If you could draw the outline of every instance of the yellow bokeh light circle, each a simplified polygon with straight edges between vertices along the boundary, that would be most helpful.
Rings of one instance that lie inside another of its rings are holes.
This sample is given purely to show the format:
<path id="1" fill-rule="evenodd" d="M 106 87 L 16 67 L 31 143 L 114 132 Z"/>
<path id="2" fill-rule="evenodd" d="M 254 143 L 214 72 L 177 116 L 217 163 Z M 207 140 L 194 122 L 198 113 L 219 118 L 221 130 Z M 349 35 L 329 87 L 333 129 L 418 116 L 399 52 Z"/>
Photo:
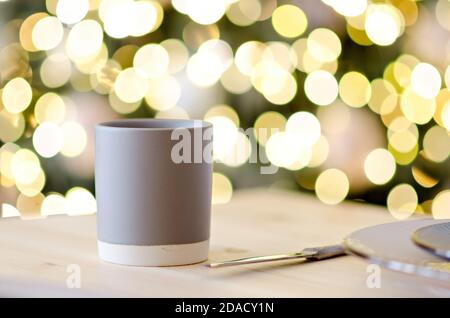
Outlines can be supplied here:
<path id="1" fill-rule="evenodd" d="M 199 24 L 205 25 L 209 25 L 215 23 L 220 20 L 225 13 L 226 7 L 226 0 L 197 0 L 195 1 L 188 1 L 186 5 L 187 7 L 187 13 L 192 20 Z"/>
<path id="2" fill-rule="evenodd" d="M 267 141 L 265 147 L 267 157 L 271 163 L 277 166 L 286 168 L 291 167 L 298 161 L 302 154 L 302 148 L 298 146 L 298 140 L 294 134 L 288 133 L 284 131 L 273 133 Z"/>
<path id="3" fill-rule="evenodd" d="M 398 9 L 391 5 L 385 4 L 370 4 L 366 12 L 365 27 L 366 33 L 370 40 L 376 44 L 382 46 L 387 46 L 393 44 L 403 31 L 404 25 L 404 18 Z"/>
<path id="4" fill-rule="evenodd" d="M 43 12 L 39 12 L 31 15 L 26 18 L 21 25 L 19 33 L 19 38 L 21 46 L 26 50 L 30 52 L 35 52 L 40 50 L 34 46 L 32 38 L 32 33 L 35 26 L 39 21 L 48 16 L 48 14 Z"/>
<path id="5" fill-rule="evenodd" d="M 176 106 L 173 107 L 167 110 L 157 112 L 155 116 L 155 118 L 166 119 L 190 119 L 189 115 L 186 111 L 186 110 L 180 107 Z"/>
<path id="6" fill-rule="evenodd" d="M 60 128 L 57 124 L 50 122 L 43 122 L 36 128 L 33 134 L 33 144 L 34 148 L 39 155 L 45 158 L 50 158 L 56 155 L 60 151 L 63 144 L 63 137 L 62 132 Z"/>
<path id="7" fill-rule="evenodd" d="M 62 39 L 64 34 L 64 30 L 62 25 L 60 21 L 56 17 L 48 16 L 38 21 L 34 27 L 32 33 L 32 41 L 34 46 L 39 50 L 50 50 L 58 46 Z"/>
<path id="8" fill-rule="evenodd" d="M 87 59 L 75 62 L 76 67 L 81 73 L 86 74 L 93 74 L 100 71 L 106 64 L 108 60 L 108 56 L 109 54 L 107 46 L 103 43 L 102 44 L 100 50 L 94 55 L 91 57 Z"/>
<path id="9" fill-rule="evenodd" d="M 143 0 L 139 1 L 121 0 L 103 0 L 99 8 L 99 15 L 104 24 L 105 31 L 111 38 L 121 39 L 130 36 L 139 37 L 149 33 L 157 29 L 160 25 L 162 23 L 164 12 L 160 4 L 156 1 L 151 1 Z"/>
<path id="10" fill-rule="evenodd" d="M 42 203 L 44 199 L 44 195 L 42 193 L 38 193 L 32 196 L 27 196 L 22 193 L 18 196 L 16 204 L 18 210 L 19 210 L 21 218 L 29 220 L 30 219 L 34 219 L 41 218 L 40 209 Z"/>
<path id="11" fill-rule="evenodd" d="M 14 180 L 14 176 L 11 170 L 11 162 L 14 155 L 20 148 L 19 146 L 13 143 L 6 143 L 0 147 L 0 174 L 3 178 L 7 178 L 9 180 Z"/>
<path id="12" fill-rule="evenodd" d="M 367 7 L 367 0 L 356 0 L 350 1 L 332 0 L 328 0 L 329 3 L 337 13 L 347 17 L 355 17 L 363 14 L 365 11 Z"/>
<path id="13" fill-rule="evenodd" d="M 220 163 L 221 162 L 228 166 L 233 167 L 237 167 L 243 165 L 249 158 L 251 154 L 252 150 L 252 146 L 250 142 L 248 137 L 242 132 L 238 131 L 233 147 L 220 159 Z"/>
<path id="14" fill-rule="evenodd" d="M 180 98 L 181 94 L 181 88 L 177 80 L 172 76 L 167 75 L 156 79 L 149 79 L 148 90 L 145 99 L 148 105 L 154 109 L 160 111 L 169 109 L 177 104 Z"/>
<path id="15" fill-rule="evenodd" d="M 31 151 L 27 149 L 20 149 L 14 154 L 11 160 L 11 171 L 16 183 L 24 185 L 30 184 L 38 178 L 41 173 L 41 169 L 40 162 L 37 156 Z"/>
<path id="16" fill-rule="evenodd" d="M 369 82 L 366 77 L 362 74 L 358 72 L 353 71 L 345 74 L 342 77 L 339 82 L 339 94 L 342 100 L 348 105 L 352 107 L 361 107 L 368 103 L 372 95 L 371 86 Z"/>
<path id="17" fill-rule="evenodd" d="M 66 200 L 64 196 L 58 193 L 51 193 L 47 195 L 42 203 L 41 208 L 41 215 L 45 216 L 54 215 L 65 214 L 66 212 Z"/>
<path id="18" fill-rule="evenodd" d="M 259 0 L 250 0 L 240 1 L 238 0 L 230 5 L 227 10 L 226 14 L 229 20 L 234 24 L 240 26 L 247 26 L 257 21 L 261 14 L 262 9 L 262 5 Z"/>
<path id="19" fill-rule="evenodd" d="M 388 135 L 389 145 L 393 147 L 397 151 L 405 153 L 411 151 L 417 145 L 419 134 L 417 126 L 413 123 L 412 123 L 404 117 L 400 116 L 395 119 L 389 124 L 388 129 Z"/>
<path id="20" fill-rule="evenodd" d="M 332 31 L 328 29 L 324 28 L 318 28 L 310 33 L 307 39 L 307 48 L 309 53 L 316 59 L 321 62 L 331 62 L 337 59 L 341 52 L 341 43 L 338 36 Z"/>
<path id="21" fill-rule="evenodd" d="M 231 150 L 235 143 L 238 133 L 237 127 L 233 120 L 227 117 L 223 116 L 214 116 L 204 119 L 213 125 L 213 155 L 215 160 L 219 160 L 225 156 Z"/>
<path id="22" fill-rule="evenodd" d="M 411 87 L 414 92 L 421 97 L 427 99 L 431 99 L 437 96 L 440 90 L 441 86 L 441 78 L 439 72 L 435 67 L 430 64 L 426 63 L 419 63 L 413 68 L 411 75 Z"/>
<path id="23" fill-rule="evenodd" d="M 41 96 L 37 101 L 35 105 L 34 112 L 35 118 L 38 123 L 51 122 L 58 124 L 64 120 L 66 113 L 66 107 L 63 98 L 57 94 L 52 92 L 50 92 Z"/>
<path id="24" fill-rule="evenodd" d="M 66 47 L 66 52 L 70 59 L 75 62 L 80 62 L 88 60 L 97 54 L 100 50 L 102 46 L 103 36 L 103 29 L 97 21 L 88 19 L 89 20 L 84 20 L 74 25 L 70 31 L 67 38 Z"/>
<path id="25" fill-rule="evenodd" d="M 323 70 L 320 70 L 309 73 L 305 80 L 304 87 L 305 93 L 309 100 L 314 103 L 320 106 L 324 106 L 328 105 L 332 103 L 336 100 L 338 93 L 338 84 L 334 76 L 328 72 Z"/>
<path id="26" fill-rule="evenodd" d="M 93 195 L 86 189 L 79 187 L 74 187 L 69 190 L 66 194 L 66 213 L 71 216 L 78 215 L 84 215 L 96 213 L 97 207 L 96 201 Z"/>
<path id="27" fill-rule="evenodd" d="M 235 110 L 231 107 L 227 105 L 223 104 L 219 104 L 212 107 L 208 110 L 204 116 L 204 120 L 209 120 L 207 119 L 219 116 L 225 117 L 229 119 L 233 122 L 236 127 L 239 127 L 240 123 L 239 117 Z"/>
<path id="28" fill-rule="evenodd" d="M 315 183 L 315 191 L 317 196 L 323 203 L 332 205 L 337 204 L 343 201 L 347 195 L 349 191 L 350 186 L 349 181 L 345 173 L 341 170 L 332 168 L 323 171 L 318 177 Z"/>
<path id="29" fill-rule="evenodd" d="M 432 118 L 436 108 L 436 103 L 434 99 L 426 99 L 416 94 L 411 88 L 406 88 L 403 93 L 400 100 L 401 109 L 405 117 L 412 122 L 419 124 L 425 124 L 429 122 Z"/>
<path id="30" fill-rule="evenodd" d="M 1 93 L 2 102 L 4 106 L 9 113 L 15 114 L 19 113 L 23 111 L 28 107 L 31 102 L 32 98 L 32 89 L 29 83 L 23 78 L 18 77 L 9 81 L 4 87 Z"/>
<path id="31" fill-rule="evenodd" d="M 264 146 L 269 138 L 275 133 L 284 130 L 287 121 L 285 117 L 280 113 L 272 111 L 270 111 L 261 114 L 256 120 L 254 124 L 254 133 L 256 138 L 260 144 Z"/>
<path id="32" fill-rule="evenodd" d="M 89 0 L 79 0 L 75 1 L 71 0 L 58 0 L 56 7 L 56 15 L 59 20 L 63 23 L 68 24 L 74 24 L 82 20 L 86 15 L 89 9 Z"/>
<path id="33" fill-rule="evenodd" d="M 45 185 L 46 179 L 45 172 L 41 169 L 39 174 L 37 178 L 30 183 L 26 184 L 21 184 L 23 183 L 16 182 L 16 186 L 19 191 L 24 195 L 28 197 L 32 197 L 38 195 L 42 190 Z"/>
<path id="34" fill-rule="evenodd" d="M 20 217 L 20 212 L 12 205 L 6 203 L 2 203 L 1 208 L 1 214 L 2 218 L 15 217 Z"/>
<path id="35" fill-rule="evenodd" d="M 395 62 L 393 66 L 392 74 L 395 80 L 401 87 L 405 88 L 411 85 L 411 74 L 413 70 L 420 62 L 417 58 L 411 55 L 406 54 L 402 54 Z"/>
<path id="36" fill-rule="evenodd" d="M 135 1 L 132 7 L 134 15 L 133 20 L 129 32 L 130 36 L 138 37 L 143 36 L 153 31 L 158 28 L 162 21 L 163 17 L 163 11 L 158 2 L 154 1 L 144 1 Z"/>
<path id="37" fill-rule="evenodd" d="M 134 68 L 127 68 L 119 73 L 114 84 L 114 91 L 118 98 L 127 103 L 133 103 L 138 101 L 142 99 L 147 94 L 148 90 L 148 81 L 144 73 L 138 69 Z"/>
<path id="38" fill-rule="evenodd" d="M 61 148 L 60 152 L 63 156 L 70 157 L 75 157 L 81 154 L 85 150 L 87 143 L 87 135 L 85 129 L 79 124 L 75 122 L 67 122 L 63 124 L 62 123 L 61 127 L 63 138 L 63 144 Z"/>
<path id="39" fill-rule="evenodd" d="M 161 45 L 155 44 L 147 44 L 139 49 L 136 53 L 133 60 L 133 64 L 135 68 L 141 71 L 145 74 L 147 78 L 156 78 L 161 76 L 168 71 L 169 63 L 169 56 L 167 52 Z"/>
<path id="40" fill-rule="evenodd" d="M 224 204 L 229 202 L 232 198 L 233 188 L 230 180 L 224 175 L 220 173 L 214 172 L 212 179 L 212 204 Z"/>
<path id="41" fill-rule="evenodd" d="M 266 46 L 263 52 L 263 57 L 262 55 L 263 60 L 276 64 L 283 69 L 289 72 L 293 71 L 298 63 L 296 52 L 292 50 L 290 45 L 284 42 L 277 41 L 266 42 Z"/>
<path id="42" fill-rule="evenodd" d="M 179 72 L 185 67 L 189 57 L 189 53 L 188 50 L 183 42 L 177 39 L 167 39 L 159 44 L 165 49 L 169 56 L 169 60 L 168 71 L 173 74 Z"/>
<path id="43" fill-rule="evenodd" d="M 20 138 L 24 132 L 25 126 L 25 121 L 24 117 L 22 113 L 17 114 L 13 114 L 3 109 L 0 113 L 0 140 L 4 142 L 13 142 Z"/>
<path id="44" fill-rule="evenodd" d="M 364 164 L 364 170 L 365 174 L 370 181 L 375 184 L 380 185 L 384 184 L 390 181 L 394 175 L 396 170 L 396 164 L 395 159 L 390 152 L 385 149 L 379 148 L 373 150 L 369 153 L 365 159 Z"/>
<path id="45" fill-rule="evenodd" d="M 278 70 L 272 72 L 263 78 L 262 87 L 261 87 L 263 95 L 267 100 L 273 104 L 278 105 L 283 105 L 289 103 L 295 96 L 297 92 L 297 82 L 292 74 L 280 68 L 276 69 Z"/>
<path id="46" fill-rule="evenodd" d="M 45 86 L 51 88 L 55 88 L 60 87 L 64 85 L 69 81 L 71 74 L 72 70 L 70 61 L 66 55 L 61 53 L 56 53 L 49 56 L 45 59 L 41 65 L 40 70 L 40 75 L 41 79 Z"/>
<path id="47" fill-rule="evenodd" d="M 450 190 L 444 190 L 436 195 L 436 196 L 433 200 L 432 206 L 432 210 L 433 218 L 438 219 L 449 219 L 450 217 Z"/>
<path id="48" fill-rule="evenodd" d="M 417 207 L 418 203 L 418 198 L 417 194 L 415 190 L 411 185 L 407 184 L 401 184 L 394 187 L 389 193 L 387 199 L 387 206 L 389 211 L 396 219 L 403 220 L 409 218 L 415 211 Z"/>
<path id="49" fill-rule="evenodd" d="M 211 55 L 215 56 L 218 62 L 218 68 L 221 72 L 225 71 L 229 67 L 230 67 L 233 61 L 233 53 L 231 48 L 229 44 L 223 40 L 215 39 L 211 39 L 202 43 L 199 48 L 197 53 L 201 55 L 205 54 L 205 56 Z"/>
<path id="50" fill-rule="evenodd" d="M 221 77 L 223 70 L 223 66 L 220 57 L 212 52 L 207 51 L 203 51 L 192 55 L 187 64 L 186 72 L 189 80 L 195 85 L 199 87 L 210 87 L 217 83 Z"/>
<path id="51" fill-rule="evenodd" d="M 442 162 L 446 160 L 450 154 L 450 137 L 449 133 L 445 128 L 435 125 L 428 130 L 425 134 L 423 141 L 423 148 L 425 156 L 429 159 L 435 162 Z"/>
<path id="52" fill-rule="evenodd" d="M 229 92 L 235 94 L 243 94 L 251 89 L 252 85 L 250 78 L 241 72 L 234 63 L 221 75 L 220 81 L 223 87 Z"/>
<path id="53" fill-rule="evenodd" d="M 239 70 L 239 71 L 248 76 L 252 75 L 253 70 L 257 64 L 261 61 L 266 47 L 263 43 L 256 41 L 250 41 L 244 43 L 240 45 L 236 51 L 235 56 L 235 62 L 236 66 Z"/>
<path id="54" fill-rule="evenodd" d="M 318 141 L 312 146 L 311 151 L 312 151 L 310 161 L 309 159 L 308 167 L 317 167 L 323 164 L 327 159 L 329 154 L 330 148 L 329 143 L 325 136 L 321 135 Z"/>
<path id="55" fill-rule="evenodd" d="M 381 115 L 385 115 L 393 112 L 397 105 L 398 100 L 398 96 L 394 86 L 388 81 L 380 78 L 371 81 L 371 89 L 372 93 L 368 103 L 369 108 L 376 113 Z"/>
<path id="56" fill-rule="evenodd" d="M 285 128 L 287 132 L 294 135 L 297 139 L 297 143 L 300 147 L 304 148 L 308 148 L 314 145 L 319 139 L 321 135 L 321 126 L 319 121 L 315 115 L 309 112 L 304 111 L 300 111 L 295 113 L 290 116 L 286 124 Z"/>
<path id="57" fill-rule="evenodd" d="M 450 31 L 450 21 L 449 17 L 450 13 L 450 4 L 448 0 L 438 0 L 435 7 L 435 15 L 438 22 L 443 28 L 449 31 Z"/>
<path id="58" fill-rule="evenodd" d="M 284 37 L 291 38 L 297 37 L 304 33 L 307 27 L 308 23 L 307 18 L 304 12 L 298 6 L 288 4 L 280 6 L 273 12 L 272 17 L 272 24 L 274 28 L 277 33 Z"/>
<path id="59" fill-rule="evenodd" d="M 133 112 L 137 110 L 141 104 L 142 101 L 140 100 L 131 103 L 127 103 L 123 101 L 119 98 L 117 96 L 114 92 L 111 92 L 108 97 L 109 104 L 111 105 L 112 109 L 119 113 L 120 114 L 128 114 Z"/>

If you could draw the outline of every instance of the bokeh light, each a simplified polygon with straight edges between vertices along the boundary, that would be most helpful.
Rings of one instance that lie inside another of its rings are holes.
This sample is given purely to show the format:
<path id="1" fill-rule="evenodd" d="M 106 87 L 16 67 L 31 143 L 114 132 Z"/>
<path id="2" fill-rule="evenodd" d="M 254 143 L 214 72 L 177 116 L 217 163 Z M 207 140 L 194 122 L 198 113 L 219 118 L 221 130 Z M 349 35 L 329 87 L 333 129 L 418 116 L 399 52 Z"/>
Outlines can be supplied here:
<path id="1" fill-rule="evenodd" d="M 35 119 L 37 123 L 52 122 L 57 124 L 61 123 L 64 119 L 66 115 L 66 106 L 64 101 L 62 97 L 55 93 L 50 92 L 41 96 L 37 101 L 35 105 L 34 112 Z"/>
<path id="2" fill-rule="evenodd" d="M 387 198 L 387 206 L 391 214 L 397 219 L 402 220 L 406 219 L 412 215 L 415 211 L 417 207 L 418 203 L 418 199 L 417 194 L 415 190 L 411 185 L 407 184 L 400 184 L 391 189 Z"/>
<path id="3" fill-rule="evenodd" d="M 169 64 L 169 56 L 167 52 L 161 45 L 153 44 L 149 44 L 140 48 L 136 53 L 134 57 L 133 64 L 136 69 L 141 71 L 145 74 L 147 78 L 156 78 L 161 76 L 167 71 Z"/>
<path id="4" fill-rule="evenodd" d="M 432 213 L 434 218 L 437 219 L 446 219 L 450 218 L 450 212 L 449 208 L 450 204 L 450 190 L 444 190 L 437 195 L 433 201 L 432 206 Z"/>
<path id="5" fill-rule="evenodd" d="M 63 138 L 63 143 L 60 152 L 63 155 L 67 157 L 75 157 L 81 154 L 85 150 L 87 142 L 87 135 L 85 129 L 79 124 L 75 122 L 67 122 L 63 124 L 62 123 L 61 127 Z"/>
<path id="6" fill-rule="evenodd" d="M 320 106 L 325 106 L 330 104 L 336 100 L 338 93 L 338 84 L 336 80 L 333 75 L 326 71 L 319 70 L 311 73 L 307 75 L 304 86 L 305 93 L 309 100 L 316 104 Z"/>
<path id="7" fill-rule="evenodd" d="M 233 188 L 230 180 L 223 174 L 214 172 L 212 178 L 212 204 L 223 204 L 228 203 L 231 199 L 233 191 Z"/>
<path id="8" fill-rule="evenodd" d="M 448 0 L 427 1 L 395 0 L 390 1 L 330 0 L 303 2 L 285 2 L 273 0 L 78 0 L 45 0 L 30 7 L 9 0 L 3 3 L 0 51 L 0 187 L 3 216 L 40 217 L 56 214 L 76 215 L 94 213 L 96 209 L 93 193 L 94 143 L 93 127 L 96 123 L 124 117 L 202 119 L 213 123 L 214 135 L 214 175 L 213 203 L 227 203 L 233 195 L 232 179 L 236 189 L 249 186 L 289 185 L 294 179 L 301 189 L 314 193 L 323 203 L 336 204 L 347 198 L 387 205 L 394 217 L 404 219 L 416 211 L 442 218 L 448 215 L 448 163 L 450 155 L 450 75 L 448 35 L 450 6 Z M 268 178 L 257 176 L 266 165 L 281 168 L 279 173 Z"/>
<path id="9" fill-rule="evenodd" d="M 361 73 L 352 71 L 347 73 L 343 75 L 339 82 L 339 94 L 341 99 L 348 105 L 352 107 L 361 107 L 368 103 L 370 99 L 372 94 L 371 90 L 371 86 L 369 82 L 365 76 Z"/>
<path id="10" fill-rule="evenodd" d="M 275 133 L 284 130 L 287 121 L 285 117 L 281 114 L 277 112 L 270 111 L 262 114 L 257 118 L 254 124 L 254 130 L 255 136 L 259 143 L 264 146 L 269 138 Z"/>
<path id="11" fill-rule="evenodd" d="M 59 20 L 63 23 L 68 24 L 74 24 L 82 20 L 86 15 L 89 9 L 89 0 L 79 0 L 75 1 L 67 0 L 58 0 L 56 7 L 56 15 Z"/>
<path id="12" fill-rule="evenodd" d="M 115 82 L 114 87 L 115 94 L 123 101 L 127 103 L 133 103 L 138 101 L 142 99 L 147 94 L 148 90 L 148 83 L 146 79 L 145 73 L 139 69 L 133 68 L 127 68 L 119 73 Z"/>
<path id="13" fill-rule="evenodd" d="M 337 59 L 341 52 L 341 43 L 337 35 L 332 31 L 328 29 L 324 28 L 320 28 L 312 31 L 309 35 L 307 39 L 307 48 L 311 55 L 316 59 L 321 62 L 331 62 Z"/>
<path id="14" fill-rule="evenodd" d="M 419 63 L 413 68 L 411 75 L 411 87 L 414 92 L 421 97 L 427 99 L 431 99 L 435 97 L 440 90 L 441 86 L 441 80 L 440 75 L 437 69 L 433 66 L 429 64 L 425 63 Z"/>
<path id="15" fill-rule="evenodd" d="M 368 154 L 364 162 L 364 170 L 367 177 L 372 183 L 379 185 L 387 183 L 393 177 L 396 170 L 396 165 L 395 160 L 391 153 L 385 149 L 380 148 L 372 151 Z"/>
<path id="16" fill-rule="evenodd" d="M 423 148 L 425 156 L 429 159 L 435 162 L 442 162 L 448 158 L 450 154 L 450 134 L 446 129 L 436 125 L 430 128 L 426 133 L 423 139 Z"/>
<path id="17" fill-rule="evenodd" d="M 48 16 L 39 20 L 33 28 L 32 33 L 32 41 L 34 46 L 39 50 L 50 50 L 58 46 L 61 41 L 63 37 L 64 31 L 62 26 L 59 20 L 55 17 Z"/>
<path id="18" fill-rule="evenodd" d="M 32 97 L 32 90 L 30 84 L 24 79 L 19 77 L 11 80 L 4 86 L 1 94 L 2 102 L 4 106 L 10 113 L 15 114 L 19 113 L 25 110 L 29 105 L 31 101 Z"/>
<path id="19" fill-rule="evenodd" d="M 87 190 L 83 188 L 79 187 L 74 187 L 69 190 L 66 194 L 66 213 L 69 215 L 81 215 L 92 214 L 96 212 L 97 208 L 96 201 L 93 195 Z"/>
<path id="20" fill-rule="evenodd" d="M 338 169 L 331 168 L 324 171 L 319 175 L 315 183 L 315 190 L 316 194 L 320 201 L 324 203 L 332 205 L 337 204 L 344 200 L 347 195 L 349 191 L 349 182 L 348 178 L 344 172 Z"/>
<path id="21" fill-rule="evenodd" d="M 367 35 L 371 41 L 381 46 L 387 46 L 393 44 L 401 34 L 404 26 L 404 19 L 398 9 L 391 5 L 387 4 L 371 4 L 367 9 L 365 21 L 365 28 Z"/>
<path id="22" fill-rule="evenodd" d="M 55 88 L 60 87 L 64 85 L 69 81 L 72 71 L 72 67 L 70 61 L 66 55 L 61 53 L 56 53 L 49 56 L 45 59 L 41 65 L 40 70 L 40 77 L 45 86 L 51 88 Z"/>
<path id="23" fill-rule="evenodd" d="M 101 49 L 103 38 L 103 29 L 97 21 L 93 20 L 83 20 L 73 26 L 69 33 L 66 44 L 66 52 L 68 56 L 72 61 L 76 62 L 85 61 L 94 56 Z"/>
<path id="24" fill-rule="evenodd" d="M 275 10 L 272 15 L 272 23 L 275 30 L 278 33 L 282 36 L 289 38 L 297 37 L 304 33 L 308 25 L 307 18 L 303 11 L 298 6 L 292 5 L 282 5 Z"/>

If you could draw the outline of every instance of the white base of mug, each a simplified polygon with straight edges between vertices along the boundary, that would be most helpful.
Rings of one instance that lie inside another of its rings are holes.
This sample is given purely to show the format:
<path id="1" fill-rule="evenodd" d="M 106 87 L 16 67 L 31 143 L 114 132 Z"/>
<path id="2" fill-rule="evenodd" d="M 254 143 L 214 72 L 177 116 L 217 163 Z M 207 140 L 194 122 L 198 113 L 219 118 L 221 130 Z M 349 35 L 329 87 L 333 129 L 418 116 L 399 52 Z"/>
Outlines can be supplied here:
<path id="1" fill-rule="evenodd" d="M 184 265 L 202 262 L 208 258 L 209 244 L 209 240 L 188 244 L 166 245 L 153 245 L 149 246 L 143 245 L 130 245 L 114 244 L 98 241 L 98 250 L 100 259 L 109 262 L 117 264 L 133 266 L 171 266 Z"/>

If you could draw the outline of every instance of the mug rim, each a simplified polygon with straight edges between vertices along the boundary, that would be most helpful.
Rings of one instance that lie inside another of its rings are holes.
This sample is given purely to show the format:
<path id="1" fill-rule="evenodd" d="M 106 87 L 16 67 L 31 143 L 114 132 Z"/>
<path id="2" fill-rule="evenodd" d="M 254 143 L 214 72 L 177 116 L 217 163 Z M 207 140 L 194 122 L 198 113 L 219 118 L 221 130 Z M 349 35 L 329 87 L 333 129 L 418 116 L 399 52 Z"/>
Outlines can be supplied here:
<path id="1" fill-rule="evenodd" d="M 168 131 L 178 129 L 199 129 L 212 127 L 211 123 L 202 120 L 194 119 L 169 119 L 147 118 L 130 118 L 126 119 L 122 119 L 109 121 L 100 123 L 96 125 L 96 129 L 119 130 L 123 130 L 154 131 Z M 152 127 L 150 125 L 152 124 L 156 124 L 157 122 L 160 126 Z M 150 124 L 147 126 L 143 126 L 143 124 Z"/>

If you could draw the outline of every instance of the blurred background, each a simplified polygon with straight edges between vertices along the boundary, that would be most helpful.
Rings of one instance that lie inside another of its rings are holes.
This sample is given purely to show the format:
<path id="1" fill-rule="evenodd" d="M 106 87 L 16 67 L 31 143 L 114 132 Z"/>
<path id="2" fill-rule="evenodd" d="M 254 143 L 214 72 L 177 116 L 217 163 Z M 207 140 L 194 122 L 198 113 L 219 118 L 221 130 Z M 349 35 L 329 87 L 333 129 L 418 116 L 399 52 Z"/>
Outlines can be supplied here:
<path id="1" fill-rule="evenodd" d="M 346 199 L 385 205 L 395 218 L 404 219 L 415 213 L 428 213 L 437 218 L 450 218 L 450 204 L 450 1 L 376 0 L 320 0 L 287 1 L 265 0 L 68 0 L 27 1 L 0 0 L 0 201 L 2 217 L 20 216 L 25 219 L 57 214 L 77 215 L 95 213 L 94 172 L 94 127 L 96 123 L 121 118 L 187 118 L 208 120 L 214 124 L 214 148 L 213 205 L 229 202 L 235 190 L 251 187 L 270 187 L 306 192 L 327 204 L 337 204 Z M 261 167 L 271 164 L 280 168 L 275 173 L 261 173 Z"/>

